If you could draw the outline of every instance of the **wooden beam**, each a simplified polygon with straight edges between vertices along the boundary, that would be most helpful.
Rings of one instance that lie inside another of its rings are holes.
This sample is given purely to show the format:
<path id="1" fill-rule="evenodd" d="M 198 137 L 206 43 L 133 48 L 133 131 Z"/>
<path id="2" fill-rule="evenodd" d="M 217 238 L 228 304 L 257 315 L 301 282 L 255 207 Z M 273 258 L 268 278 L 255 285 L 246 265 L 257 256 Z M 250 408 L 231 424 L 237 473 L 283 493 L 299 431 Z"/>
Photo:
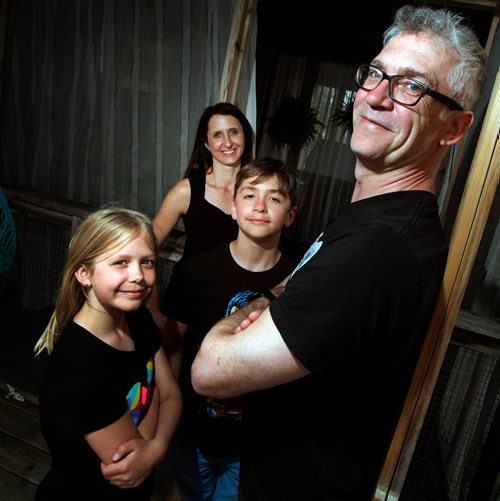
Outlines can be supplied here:
<path id="1" fill-rule="evenodd" d="M 467 136 L 470 131 L 468 132 L 455 147 L 455 157 L 453 160 L 453 164 L 451 167 L 451 175 L 440 211 L 441 220 L 445 221 L 449 203 L 456 179 L 458 168 L 461 162 L 464 151 Z M 485 52 L 487 56 L 489 55 L 495 36 L 497 29 L 499 19 L 498 15 L 492 17 L 488 38 L 485 47 Z"/>
<path id="2" fill-rule="evenodd" d="M 234 10 L 231 31 L 226 56 L 223 73 L 221 79 L 219 99 L 220 102 L 229 102 L 234 103 L 238 86 L 242 62 L 247 44 L 250 23 L 253 9 L 256 8 L 257 0 L 237 0 Z"/>
<path id="3" fill-rule="evenodd" d="M 489 55 L 491 50 L 497 29 L 499 21 L 499 16 L 498 14 L 493 17 L 488 37 L 486 44 L 485 49 L 486 54 Z"/>
<path id="4" fill-rule="evenodd" d="M 451 239 L 447 264 L 439 299 L 422 350 L 404 407 L 380 476 L 374 497 L 375 500 L 395 500 L 399 498 L 410 463 L 415 448 L 450 339 L 491 206 L 498 186 L 500 174 L 500 148 L 499 135 L 500 113 L 500 70 L 494 86 L 455 224 Z"/>

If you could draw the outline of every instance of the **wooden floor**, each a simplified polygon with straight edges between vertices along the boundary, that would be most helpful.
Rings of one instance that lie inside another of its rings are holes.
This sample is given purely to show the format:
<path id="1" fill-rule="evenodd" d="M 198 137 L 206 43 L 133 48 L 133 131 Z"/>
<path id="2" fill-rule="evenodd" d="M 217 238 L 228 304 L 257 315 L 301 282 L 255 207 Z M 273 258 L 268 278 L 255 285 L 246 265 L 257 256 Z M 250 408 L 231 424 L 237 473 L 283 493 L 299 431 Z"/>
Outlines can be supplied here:
<path id="1" fill-rule="evenodd" d="M 0 500 L 5 501 L 33 501 L 37 486 L 48 470 L 50 465 L 50 456 L 46 445 L 39 428 L 38 407 L 34 398 L 19 392 L 24 398 L 23 402 L 15 399 L 13 395 L 9 396 L 7 385 L 0 381 Z M 172 490 L 173 480 L 170 474 L 162 464 L 156 473 L 155 490 L 152 501 L 163 501 L 175 499 Z"/>

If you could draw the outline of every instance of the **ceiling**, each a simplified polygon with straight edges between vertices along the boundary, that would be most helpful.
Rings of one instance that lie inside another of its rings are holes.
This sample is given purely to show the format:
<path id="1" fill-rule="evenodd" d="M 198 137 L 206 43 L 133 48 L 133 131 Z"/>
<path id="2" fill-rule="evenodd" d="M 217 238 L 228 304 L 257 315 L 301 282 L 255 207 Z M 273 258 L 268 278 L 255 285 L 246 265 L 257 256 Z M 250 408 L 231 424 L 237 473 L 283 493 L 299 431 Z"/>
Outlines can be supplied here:
<path id="1" fill-rule="evenodd" d="M 482 44 L 486 44 L 495 8 L 499 2 L 481 0 L 474 2 L 438 2 L 398 1 L 394 0 L 372 1 L 295 0 L 261 0 L 258 4 L 259 53 L 265 57 L 266 52 L 283 52 L 329 60 L 358 63 L 371 57 L 378 52 L 381 46 L 381 35 L 391 22 L 394 12 L 401 6 L 407 4 L 425 4 L 433 6 L 445 6 L 466 16 L 477 34 Z"/>

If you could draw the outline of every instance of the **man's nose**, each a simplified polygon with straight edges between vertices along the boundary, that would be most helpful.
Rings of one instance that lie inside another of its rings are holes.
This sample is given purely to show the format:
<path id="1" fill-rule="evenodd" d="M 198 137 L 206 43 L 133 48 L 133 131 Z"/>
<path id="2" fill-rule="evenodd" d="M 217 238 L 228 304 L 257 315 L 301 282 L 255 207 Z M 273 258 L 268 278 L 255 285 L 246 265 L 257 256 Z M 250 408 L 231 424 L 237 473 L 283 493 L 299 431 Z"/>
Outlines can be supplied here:
<path id="1" fill-rule="evenodd" d="M 375 106 L 383 104 L 386 106 L 391 105 L 392 107 L 392 100 L 389 93 L 390 87 L 390 83 L 387 79 L 383 79 L 375 88 L 367 92 L 366 100 L 370 105 Z"/>

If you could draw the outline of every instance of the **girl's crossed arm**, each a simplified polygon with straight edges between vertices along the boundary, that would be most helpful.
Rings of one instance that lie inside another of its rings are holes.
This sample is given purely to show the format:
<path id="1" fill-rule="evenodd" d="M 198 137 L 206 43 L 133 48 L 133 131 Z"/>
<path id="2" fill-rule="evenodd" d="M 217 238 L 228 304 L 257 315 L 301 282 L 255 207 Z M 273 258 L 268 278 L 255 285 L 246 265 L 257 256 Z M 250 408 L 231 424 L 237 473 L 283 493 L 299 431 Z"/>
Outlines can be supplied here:
<path id="1" fill-rule="evenodd" d="M 181 416 L 182 400 L 180 391 L 165 354 L 161 347 L 155 355 L 155 378 L 157 394 L 153 398 L 152 403 L 146 416 L 136 432 L 138 436 L 131 436 L 116 444 L 111 454 L 111 461 L 102 460 L 101 469 L 104 477 L 112 484 L 122 488 L 136 487 L 142 483 L 151 472 L 165 457 L 169 444 Z M 157 397 L 157 406 L 154 402 Z M 148 436 L 153 436 L 149 441 Z M 156 430 L 153 429 L 156 422 Z M 130 422 L 134 424 L 129 416 Z M 143 435 L 139 434 L 139 429 Z"/>

